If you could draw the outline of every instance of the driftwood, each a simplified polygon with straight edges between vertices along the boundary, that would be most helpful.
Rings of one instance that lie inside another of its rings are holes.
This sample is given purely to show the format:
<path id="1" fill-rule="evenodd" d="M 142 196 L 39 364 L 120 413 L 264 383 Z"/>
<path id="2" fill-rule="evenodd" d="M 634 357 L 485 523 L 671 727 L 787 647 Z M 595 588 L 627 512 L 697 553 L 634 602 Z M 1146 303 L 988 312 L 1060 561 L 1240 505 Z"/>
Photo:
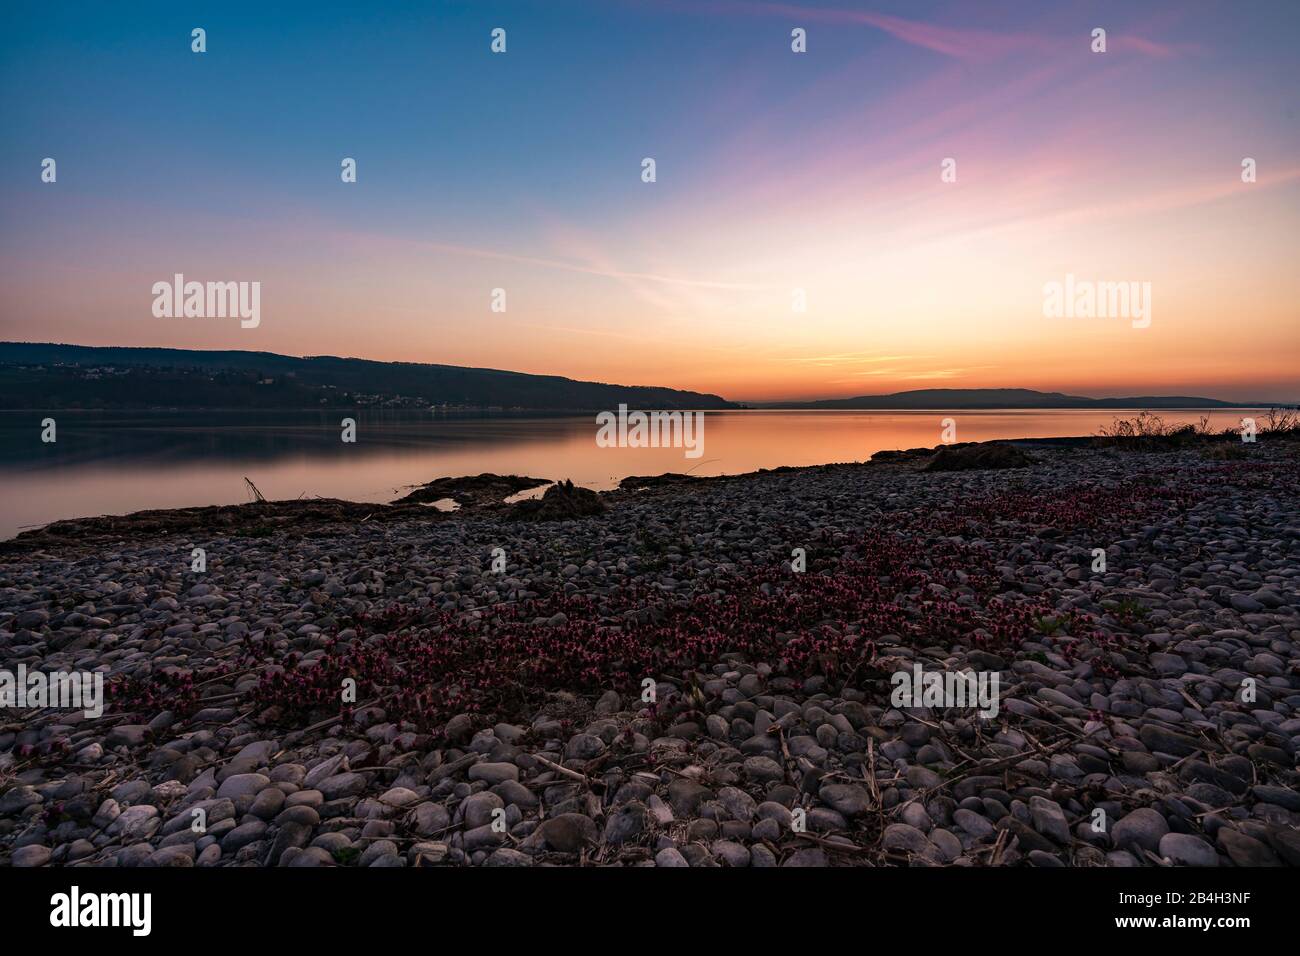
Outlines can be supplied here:
<path id="1" fill-rule="evenodd" d="M 254 483 L 246 476 L 244 476 L 244 481 L 254 496 L 255 503 L 265 503 L 267 500 Z"/>
<path id="2" fill-rule="evenodd" d="M 592 789 L 599 787 L 603 789 L 603 784 L 590 778 L 583 774 L 564 767 L 548 759 L 537 754 L 532 754 L 531 757 L 547 768 L 577 781 Z"/>

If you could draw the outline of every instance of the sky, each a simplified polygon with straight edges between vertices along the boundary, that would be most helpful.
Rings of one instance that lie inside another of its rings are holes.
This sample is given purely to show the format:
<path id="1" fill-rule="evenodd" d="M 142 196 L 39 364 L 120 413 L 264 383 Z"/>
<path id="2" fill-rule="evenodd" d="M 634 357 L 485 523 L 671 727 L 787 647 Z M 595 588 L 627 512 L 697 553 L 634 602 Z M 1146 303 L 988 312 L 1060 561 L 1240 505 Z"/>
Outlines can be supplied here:
<path id="1" fill-rule="evenodd" d="M 7 3 L 0 25 L 0 340 L 264 351 L 444 363 L 700 390 L 743 401 L 844 397 L 920 388 L 1024 387 L 1096 396 L 1182 394 L 1246 401 L 1300 401 L 1300 56 L 1300 2 L 1263 2 L 745 2 L 733 0 L 356 3 Z M 261 320 L 155 317 L 153 285 L 179 272 L 188 280 L 260 282 Z M 1143 315 L 1045 315 L 1046 288 L 1069 277 L 1079 286 L 1132 281 Z M 207 52 L 192 52 L 191 30 L 205 29 Z M 505 29 L 506 53 L 491 51 L 492 29 Z M 342 182 L 342 159 L 356 160 L 356 182 Z M 806 53 L 791 50 L 793 29 L 806 30 Z M 1106 30 L 1106 52 L 1092 52 L 1094 28 Z M 56 181 L 42 182 L 43 159 L 56 160 Z M 1244 158 L 1255 160 L 1255 182 L 1241 181 Z M 643 159 L 655 159 L 655 182 L 643 182 Z M 493 311 L 494 289 L 505 289 L 505 312 Z"/>

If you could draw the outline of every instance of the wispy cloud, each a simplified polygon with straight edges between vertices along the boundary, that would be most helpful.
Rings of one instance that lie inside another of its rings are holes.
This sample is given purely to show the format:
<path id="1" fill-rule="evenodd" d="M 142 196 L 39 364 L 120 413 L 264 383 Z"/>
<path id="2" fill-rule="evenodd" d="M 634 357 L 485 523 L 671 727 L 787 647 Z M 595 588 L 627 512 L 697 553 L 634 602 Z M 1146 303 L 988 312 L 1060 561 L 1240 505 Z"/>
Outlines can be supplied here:
<path id="1" fill-rule="evenodd" d="M 878 355 L 868 351 L 850 352 L 809 357 L 794 357 L 789 361 L 799 364 L 809 364 L 829 367 L 846 364 L 854 364 L 893 363 L 903 361 L 923 359 L 931 357 L 918 355 Z M 873 374 L 867 371 L 857 374 Z"/>
<path id="2" fill-rule="evenodd" d="M 976 366 L 931 370 L 898 375 L 899 380 L 906 381 L 917 381 L 955 378 L 966 372 L 984 370 L 1000 367 L 995 365 Z"/>
<path id="3" fill-rule="evenodd" d="M 597 267 L 534 256 L 530 256 L 430 240 L 414 240 L 418 245 L 452 254 L 480 258 L 503 260 L 553 269 L 615 279 L 635 280 L 687 287 L 739 291 L 763 291 L 764 286 L 686 277 Z"/>
<path id="4" fill-rule="evenodd" d="M 1066 37 L 1061 35 L 952 26 L 924 22 L 868 10 L 797 6 L 790 4 L 761 2 L 749 3 L 738 0 L 709 0 L 676 5 L 681 9 L 713 14 L 741 14 L 779 16 L 793 21 L 868 26 L 880 30 L 905 43 L 965 62 L 987 62 L 1027 53 L 1054 55 L 1070 49 L 1083 49 L 1088 35 Z M 1196 50 L 1193 45 L 1165 43 L 1131 34 L 1118 33 L 1108 37 L 1108 47 L 1152 57 L 1165 58 Z"/>

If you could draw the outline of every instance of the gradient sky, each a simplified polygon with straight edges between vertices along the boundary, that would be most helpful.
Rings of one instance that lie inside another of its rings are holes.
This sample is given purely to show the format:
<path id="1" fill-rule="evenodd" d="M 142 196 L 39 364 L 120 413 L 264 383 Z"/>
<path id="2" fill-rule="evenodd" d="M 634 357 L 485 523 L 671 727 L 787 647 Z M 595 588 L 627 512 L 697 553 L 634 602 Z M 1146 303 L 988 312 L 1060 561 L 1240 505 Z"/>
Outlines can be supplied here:
<path id="1" fill-rule="evenodd" d="M 448 363 L 702 390 L 741 400 L 851 396 L 925 387 L 1027 387 L 1094 395 L 1193 394 L 1245 400 L 1300 400 L 1300 56 L 1300 2 L 875 2 L 763 3 L 738 0 L 425 2 L 352 4 L 5 3 L 0 26 L 0 339 L 273 351 Z M 154 318 L 151 285 L 178 272 L 190 279 L 261 281 L 261 327 L 241 330 L 237 320 Z M 1153 323 L 1043 317 L 1043 285 L 1069 274 L 1092 280 L 1151 282 Z M 489 52 L 491 28 L 508 30 L 508 54 Z M 1090 30 L 1107 28 L 1109 52 L 1090 53 Z M 208 53 L 190 53 L 190 30 L 207 29 Z M 790 52 L 790 30 L 807 29 L 808 54 Z M 1242 157 L 1258 160 L 1258 183 L 1240 182 Z M 357 159 L 358 183 L 340 182 L 341 158 Z M 40 161 L 57 159 L 58 183 L 40 182 Z M 492 288 L 507 289 L 508 312 L 489 311 Z M 957 159 L 957 183 L 939 181 L 942 158 Z M 657 159 L 658 182 L 640 182 L 644 156 Z M 806 289 L 807 313 L 792 312 L 792 289 Z"/>

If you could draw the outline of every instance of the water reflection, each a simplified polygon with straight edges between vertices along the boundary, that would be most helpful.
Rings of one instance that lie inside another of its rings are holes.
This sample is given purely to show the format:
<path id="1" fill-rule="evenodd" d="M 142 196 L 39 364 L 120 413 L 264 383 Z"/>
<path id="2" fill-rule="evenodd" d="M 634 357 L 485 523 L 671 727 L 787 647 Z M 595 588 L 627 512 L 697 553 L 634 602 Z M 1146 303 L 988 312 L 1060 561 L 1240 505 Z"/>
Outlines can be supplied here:
<path id="1" fill-rule="evenodd" d="M 0 412 L 0 537 L 62 518 L 249 500 L 245 475 L 269 498 L 338 497 L 361 501 L 391 501 L 403 488 L 439 477 L 495 472 L 574 482 L 598 489 L 613 488 L 624 476 L 684 472 L 700 475 L 734 474 L 766 468 L 867 460 L 877 450 L 937 445 L 943 417 L 956 418 L 958 441 L 1095 434 L 1122 410 L 894 411 L 750 411 L 708 412 L 701 458 L 687 459 L 682 448 L 598 448 L 594 416 L 453 415 L 412 412 L 351 412 L 358 424 L 355 445 L 340 441 L 342 412 L 145 412 L 123 413 L 56 412 L 58 442 L 46 445 L 40 439 L 42 412 Z M 1194 422 L 1207 413 L 1214 428 L 1232 427 L 1250 410 L 1160 412 L 1167 422 Z"/>

